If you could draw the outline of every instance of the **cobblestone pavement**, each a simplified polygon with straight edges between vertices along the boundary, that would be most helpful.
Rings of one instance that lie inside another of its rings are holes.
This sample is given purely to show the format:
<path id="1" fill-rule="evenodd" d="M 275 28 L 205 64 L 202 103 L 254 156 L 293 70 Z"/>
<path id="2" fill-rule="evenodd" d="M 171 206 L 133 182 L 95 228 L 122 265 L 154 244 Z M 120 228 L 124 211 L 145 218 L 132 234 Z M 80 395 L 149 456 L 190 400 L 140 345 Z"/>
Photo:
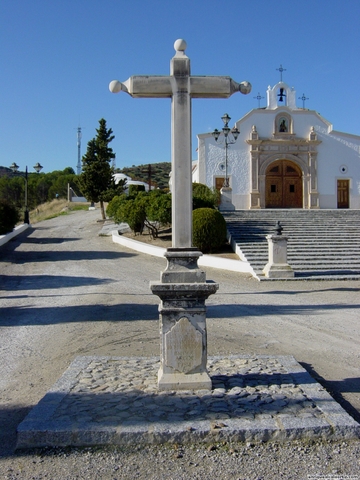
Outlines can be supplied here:
<path id="1" fill-rule="evenodd" d="M 57 383 L 19 427 L 18 446 L 29 447 L 52 445 L 82 445 L 118 443 L 149 443 L 204 440 L 209 436 L 213 440 L 215 435 L 226 439 L 231 438 L 239 441 L 299 438 L 355 438 L 360 432 L 360 427 L 291 356 L 230 356 L 209 358 L 208 368 L 212 381 L 212 390 L 158 392 L 157 375 L 159 364 L 158 358 L 78 357 Z"/>

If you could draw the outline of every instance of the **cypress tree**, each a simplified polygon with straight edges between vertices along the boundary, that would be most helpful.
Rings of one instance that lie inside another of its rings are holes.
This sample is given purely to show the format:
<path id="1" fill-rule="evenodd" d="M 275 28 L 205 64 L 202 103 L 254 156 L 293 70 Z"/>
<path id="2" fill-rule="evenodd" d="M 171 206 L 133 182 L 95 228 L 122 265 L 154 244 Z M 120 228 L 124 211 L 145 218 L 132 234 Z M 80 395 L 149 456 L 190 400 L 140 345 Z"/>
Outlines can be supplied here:
<path id="1" fill-rule="evenodd" d="M 113 169 L 111 162 L 115 155 L 109 144 L 115 137 L 111 128 L 107 129 L 105 118 L 99 121 L 99 128 L 96 130 L 97 136 L 88 142 L 86 154 L 82 157 L 82 172 L 80 178 L 83 193 L 88 200 L 95 203 L 100 202 L 102 220 L 106 219 L 104 207 L 104 202 L 107 198 L 107 191 L 114 188 Z"/>

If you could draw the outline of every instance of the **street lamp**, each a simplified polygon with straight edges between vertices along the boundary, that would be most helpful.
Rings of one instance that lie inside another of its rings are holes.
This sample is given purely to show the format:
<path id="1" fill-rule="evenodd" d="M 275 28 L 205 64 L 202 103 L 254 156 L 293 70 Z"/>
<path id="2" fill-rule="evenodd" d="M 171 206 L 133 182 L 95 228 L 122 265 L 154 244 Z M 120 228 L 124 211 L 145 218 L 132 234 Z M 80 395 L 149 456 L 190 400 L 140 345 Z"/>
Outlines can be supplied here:
<path id="1" fill-rule="evenodd" d="M 24 179 L 25 177 L 25 208 L 24 219 L 24 223 L 28 224 L 30 223 L 29 219 L 28 202 L 28 167 L 26 166 L 25 174 Z M 9 167 L 13 172 L 15 175 L 18 171 L 19 167 L 14 161 L 13 164 Z M 37 173 L 39 173 L 43 167 L 41 166 L 39 162 L 37 162 L 33 167 Z"/>
<path id="2" fill-rule="evenodd" d="M 224 136 L 225 150 L 225 177 L 223 187 L 229 187 L 228 170 L 228 145 L 234 144 L 239 136 L 240 132 L 237 127 L 234 126 L 231 130 L 228 124 L 231 118 L 226 112 L 221 118 L 225 126 L 221 129 Z M 217 142 L 221 134 L 219 130 L 216 129 L 211 133 Z"/>

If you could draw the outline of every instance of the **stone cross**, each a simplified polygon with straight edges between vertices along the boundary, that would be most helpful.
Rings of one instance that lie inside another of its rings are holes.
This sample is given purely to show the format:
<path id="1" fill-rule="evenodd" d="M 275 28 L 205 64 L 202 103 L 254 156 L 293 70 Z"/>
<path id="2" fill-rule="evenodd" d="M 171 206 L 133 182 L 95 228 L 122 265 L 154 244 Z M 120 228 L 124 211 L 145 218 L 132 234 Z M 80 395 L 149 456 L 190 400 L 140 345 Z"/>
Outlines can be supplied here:
<path id="1" fill-rule="evenodd" d="M 167 249 L 165 256 L 168 262 L 167 269 L 161 273 L 161 282 L 151 282 L 150 286 L 153 293 L 162 299 L 159 307 L 161 347 L 158 385 L 160 390 L 211 389 L 211 380 L 206 370 L 207 356 L 206 317 L 205 300 L 218 289 L 218 284 L 207 282 L 205 273 L 198 268 L 197 261 L 201 253 L 196 248 L 192 248 L 192 166 L 191 133 L 191 98 L 226 98 L 239 91 L 247 95 L 251 90 L 251 85 L 247 82 L 237 83 L 229 77 L 217 76 L 190 76 L 190 60 L 185 54 L 186 42 L 180 39 L 174 43 L 176 54 L 171 60 L 169 76 L 132 76 L 126 82 L 112 81 L 109 86 L 111 92 L 116 93 L 124 91 L 134 97 L 171 97 L 172 110 L 172 248 Z"/>
<path id="2" fill-rule="evenodd" d="M 239 91 L 244 94 L 250 93 L 251 85 L 247 82 L 237 83 L 229 77 L 223 76 L 190 76 L 190 59 L 185 55 L 186 43 L 183 39 L 178 39 L 174 45 L 176 53 L 171 60 L 169 76 L 153 76 L 139 75 L 133 76 L 123 83 L 115 80 L 110 83 L 109 88 L 112 93 L 124 91 L 133 97 L 160 98 L 166 97 L 171 98 L 172 108 L 171 134 L 172 138 L 172 247 L 177 248 L 191 248 L 192 244 L 192 160 L 191 137 L 191 98 L 228 98 L 234 93 Z"/>

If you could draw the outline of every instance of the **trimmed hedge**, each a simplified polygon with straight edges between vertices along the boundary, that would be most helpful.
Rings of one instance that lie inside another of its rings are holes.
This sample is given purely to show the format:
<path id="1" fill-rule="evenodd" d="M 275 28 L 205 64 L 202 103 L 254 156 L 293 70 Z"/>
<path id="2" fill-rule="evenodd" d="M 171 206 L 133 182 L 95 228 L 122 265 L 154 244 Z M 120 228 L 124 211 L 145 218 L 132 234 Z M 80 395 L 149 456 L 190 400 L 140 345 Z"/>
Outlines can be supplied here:
<path id="1" fill-rule="evenodd" d="M 193 211 L 193 245 L 204 253 L 210 253 L 214 252 L 220 248 L 225 244 L 227 231 L 225 220 L 219 211 L 211 208 L 200 208 Z"/>
<path id="2" fill-rule="evenodd" d="M 220 201 L 220 196 L 219 192 L 215 189 L 210 189 L 207 185 L 199 183 L 192 183 L 193 206 L 193 210 L 201 208 L 215 208 L 219 205 Z"/>

